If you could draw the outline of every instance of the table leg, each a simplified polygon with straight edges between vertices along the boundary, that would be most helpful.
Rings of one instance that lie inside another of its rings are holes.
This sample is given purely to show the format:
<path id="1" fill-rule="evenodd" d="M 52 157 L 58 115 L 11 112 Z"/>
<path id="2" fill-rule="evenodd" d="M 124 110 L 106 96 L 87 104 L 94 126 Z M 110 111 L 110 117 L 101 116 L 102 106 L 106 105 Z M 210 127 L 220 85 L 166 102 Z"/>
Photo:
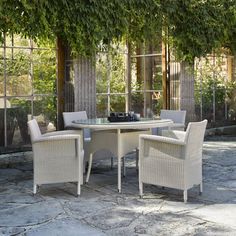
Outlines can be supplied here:
<path id="1" fill-rule="evenodd" d="M 118 191 L 120 194 L 121 190 L 121 158 L 118 157 Z"/>
<path id="2" fill-rule="evenodd" d="M 123 173 L 123 177 L 127 176 L 126 175 L 125 161 L 125 156 L 123 156 L 123 157 L 122 161 L 123 160 L 122 164 L 123 166 L 122 165 Z"/>
<path id="3" fill-rule="evenodd" d="M 117 150 L 118 166 L 118 191 L 120 194 L 121 190 L 121 158 L 122 160 L 121 153 L 121 134 L 120 129 L 117 129 Z"/>

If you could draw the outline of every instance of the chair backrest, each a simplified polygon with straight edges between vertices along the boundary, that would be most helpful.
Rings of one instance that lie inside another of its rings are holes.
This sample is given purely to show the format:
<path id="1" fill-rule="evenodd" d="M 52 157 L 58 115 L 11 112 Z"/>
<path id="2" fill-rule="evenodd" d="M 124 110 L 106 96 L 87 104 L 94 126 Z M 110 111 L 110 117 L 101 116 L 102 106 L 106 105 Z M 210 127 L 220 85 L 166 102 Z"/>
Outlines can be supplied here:
<path id="1" fill-rule="evenodd" d="M 32 142 L 36 141 L 34 140 L 40 137 L 41 136 L 41 132 L 37 122 L 36 119 L 33 119 L 27 122 L 28 124 L 28 125 L 30 132 L 31 142 Z"/>
<path id="2" fill-rule="evenodd" d="M 202 156 L 202 152 L 204 137 L 205 131 L 206 129 L 207 121 L 206 119 L 200 122 L 190 122 L 188 125 L 186 132 L 185 140 L 186 142 L 186 159 L 194 159 L 201 158 Z"/>
<path id="3" fill-rule="evenodd" d="M 86 111 L 80 111 L 76 112 L 63 112 L 64 127 L 68 129 L 73 124 L 72 121 L 77 120 L 84 120 L 88 119 Z M 90 129 L 84 128 L 86 129 L 83 129 L 84 136 L 84 140 L 90 141 L 91 137 Z"/>
<path id="4" fill-rule="evenodd" d="M 162 109 L 160 114 L 160 118 L 163 119 L 171 119 L 174 123 L 178 123 L 185 124 L 186 110 L 166 110 Z"/>
<path id="5" fill-rule="evenodd" d="M 64 127 L 67 128 L 65 127 L 70 127 L 72 125 L 72 121 L 77 120 L 84 120 L 88 119 L 86 111 L 80 111 L 76 112 L 63 112 Z"/>

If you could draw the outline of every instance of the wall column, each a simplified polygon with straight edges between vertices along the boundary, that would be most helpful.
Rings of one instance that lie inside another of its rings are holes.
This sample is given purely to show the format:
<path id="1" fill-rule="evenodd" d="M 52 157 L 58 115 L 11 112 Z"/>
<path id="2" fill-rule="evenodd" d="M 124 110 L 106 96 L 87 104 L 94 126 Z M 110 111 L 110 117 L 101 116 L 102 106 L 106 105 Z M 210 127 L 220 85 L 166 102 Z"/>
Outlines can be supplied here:
<path id="1" fill-rule="evenodd" d="M 57 129 L 61 130 L 64 126 L 63 125 L 63 120 L 62 113 L 64 110 L 64 102 L 65 104 L 64 97 L 64 90 L 65 72 L 65 53 L 66 47 L 63 43 L 62 39 L 58 38 L 57 39 Z"/>
<path id="2" fill-rule="evenodd" d="M 85 110 L 87 112 L 88 118 L 95 118 L 96 116 L 96 77 L 95 58 L 87 58 L 80 56 L 73 61 L 74 73 L 74 110 L 77 111 Z"/>
<path id="3" fill-rule="evenodd" d="M 180 110 L 185 110 L 187 111 L 186 116 L 186 122 L 193 121 L 195 121 L 196 117 L 195 116 L 195 107 L 194 88 L 194 66 L 189 64 L 185 62 L 181 62 L 180 65 L 180 72 L 179 76 L 180 84 Z"/>
<path id="4" fill-rule="evenodd" d="M 163 95 L 162 93 L 163 99 L 163 109 L 167 109 L 169 108 L 168 105 L 167 88 L 167 53 L 166 46 L 164 42 L 162 42 L 162 87 Z"/>

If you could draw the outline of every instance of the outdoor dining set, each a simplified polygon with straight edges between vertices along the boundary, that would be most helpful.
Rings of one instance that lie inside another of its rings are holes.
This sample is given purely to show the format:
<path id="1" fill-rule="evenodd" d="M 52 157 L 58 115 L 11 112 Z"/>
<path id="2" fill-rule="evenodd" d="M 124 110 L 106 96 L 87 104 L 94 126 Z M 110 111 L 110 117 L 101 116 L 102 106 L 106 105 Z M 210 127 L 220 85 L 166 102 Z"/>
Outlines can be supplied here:
<path id="1" fill-rule="evenodd" d="M 178 189 L 183 190 L 183 194 L 184 202 L 187 202 L 187 191 L 195 185 L 199 185 L 199 192 L 203 192 L 202 185 L 202 149 L 207 120 L 199 122 L 189 122 L 185 130 L 185 121 L 186 111 L 161 110 L 160 117 L 156 118 L 140 118 L 138 115 L 136 120 L 129 121 L 125 120 L 119 121 L 113 121 L 106 118 L 92 119 L 88 119 L 87 115 L 85 111 L 71 112 L 64 112 L 63 115 L 65 131 L 56 131 L 42 134 L 36 119 L 32 119 L 28 123 L 31 138 L 33 153 L 34 179 L 33 180 L 33 193 L 36 194 L 38 186 L 44 184 L 68 182 L 77 182 L 77 194 L 81 195 L 81 187 L 84 183 L 83 176 L 87 170 L 85 183 L 88 183 L 91 172 L 93 160 L 96 156 L 96 152 L 104 149 L 109 150 L 112 154 L 111 164 L 113 165 L 113 159 L 117 158 L 117 170 L 118 193 L 122 190 L 121 176 L 126 174 L 125 167 L 125 154 L 136 151 L 136 167 L 138 171 L 139 189 L 139 196 L 143 197 L 143 184 L 149 184 Z"/>

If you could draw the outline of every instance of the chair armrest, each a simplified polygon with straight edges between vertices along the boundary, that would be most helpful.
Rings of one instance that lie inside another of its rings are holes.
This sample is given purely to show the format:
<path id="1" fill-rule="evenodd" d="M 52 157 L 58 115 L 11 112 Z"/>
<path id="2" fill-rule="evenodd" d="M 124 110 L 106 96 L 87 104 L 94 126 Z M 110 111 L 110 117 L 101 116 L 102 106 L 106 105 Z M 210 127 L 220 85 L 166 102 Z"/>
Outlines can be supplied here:
<path id="1" fill-rule="evenodd" d="M 183 146 L 187 144 L 185 142 L 181 140 L 168 137 L 160 136 L 152 135 L 148 135 L 142 134 L 138 137 L 140 137 L 140 139 L 156 141 L 168 144 L 182 145 Z"/>
<path id="2" fill-rule="evenodd" d="M 185 128 L 185 124 L 181 123 L 172 123 L 172 125 L 171 123 L 169 127 L 172 128 Z"/>
<path id="3" fill-rule="evenodd" d="M 169 130 L 164 130 L 162 133 L 163 136 L 166 137 L 167 137 L 180 140 L 184 142 L 186 136 L 186 132 L 185 131 Z"/>
<path id="4" fill-rule="evenodd" d="M 180 140 L 167 137 L 151 135 L 140 135 L 139 150 L 140 150 L 139 155 L 140 153 L 140 160 L 142 163 L 142 160 L 152 158 L 156 159 L 160 159 L 164 161 L 172 161 L 170 160 L 177 161 L 183 161 L 185 151 L 186 143 Z"/>
<path id="5" fill-rule="evenodd" d="M 56 136 L 61 135 L 73 134 L 74 136 L 74 134 L 78 135 L 82 135 L 82 130 L 64 130 L 60 131 L 56 131 L 43 134 L 42 137 Z"/>
<path id="6" fill-rule="evenodd" d="M 75 130 L 73 129 L 78 130 L 83 130 L 83 128 L 78 128 L 78 126 L 76 124 L 72 123 L 69 124 L 64 126 L 64 129 L 67 130 Z"/>
<path id="7" fill-rule="evenodd" d="M 44 142 L 52 141 L 67 140 L 79 139 L 79 140 L 81 139 L 81 135 L 79 134 L 73 134 L 67 133 L 69 134 L 61 134 L 61 135 L 59 134 L 47 136 L 42 136 L 39 138 L 35 139 L 33 143 Z"/>

